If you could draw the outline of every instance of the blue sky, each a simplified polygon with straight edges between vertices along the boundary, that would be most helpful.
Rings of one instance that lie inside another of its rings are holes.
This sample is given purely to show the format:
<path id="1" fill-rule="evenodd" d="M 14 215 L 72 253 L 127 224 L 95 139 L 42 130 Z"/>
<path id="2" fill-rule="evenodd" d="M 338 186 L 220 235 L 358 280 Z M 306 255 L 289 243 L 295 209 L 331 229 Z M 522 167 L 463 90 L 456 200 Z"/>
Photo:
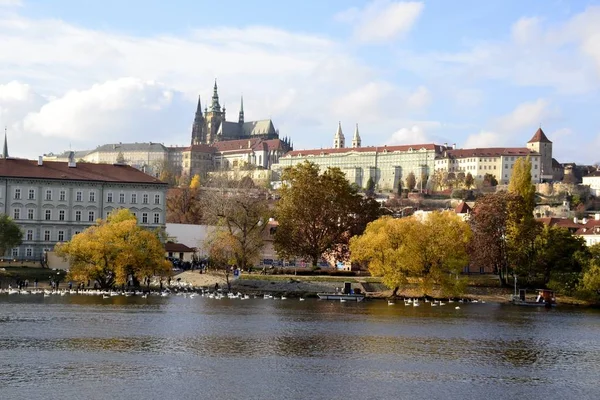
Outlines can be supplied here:
<path id="1" fill-rule="evenodd" d="M 10 155 L 33 158 L 43 153 L 92 148 L 105 143 L 155 141 L 170 145 L 188 144 L 198 94 L 205 101 L 210 98 L 214 79 L 218 78 L 221 100 L 228 108 L 228 119 L 235 121 L 243 93 L 246 119 L 272 118 L 281 135 L 291 137 L 297 149 L 331 147 L 338 120 L 348 138 L 358 122 L 364 145 L 435 142 L 456 143 L 458 147 L 523 146 L 540 124 L 554 144 L 555 156 L 561 162 L 591 163 L 600 161 L 600 33 L 600 2 L 555 0 L 506 1 L 443 0 L 418 2 L 341 0 L 292 2 L 270 1 L 162 1 L 0 0 L 0 124 L 8 126 Z"/>

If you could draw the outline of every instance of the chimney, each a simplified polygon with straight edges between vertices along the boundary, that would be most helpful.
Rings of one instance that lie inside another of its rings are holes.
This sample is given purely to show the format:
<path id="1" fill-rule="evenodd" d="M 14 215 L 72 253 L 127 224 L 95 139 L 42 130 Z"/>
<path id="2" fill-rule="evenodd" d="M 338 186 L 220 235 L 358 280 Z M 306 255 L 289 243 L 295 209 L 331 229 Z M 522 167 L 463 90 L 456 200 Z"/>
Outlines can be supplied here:
<path id="1" fill-rule="evenodd" d="M 452 148 L 454 151 L 456 148 L 456 143 L 453 143 Z"/>
<path id="2" fill-rule="evenodd" d="M 583 224 L 586 225 L 588 221 L 587 218 L 583 218 L 582 221 Z"/>
<path id="3" fill-rule="evenodd" d="M 37 165 L 39 166 L 43 166 L 43 158 L 44 157 L 40 156 L 39 155 Z"/>
<path id="4" fill-rule="evenodd" d="M 600 213 L 596 213 L 595 215 L 595 219 L 596 221 L 600 221 Z"/>
<path id="5" fill-rule="evenodd" d="M 576 225 L 578 222 L 578 221 L 577 217 L 575 217 L 574 216 L 573 221 Z"/>

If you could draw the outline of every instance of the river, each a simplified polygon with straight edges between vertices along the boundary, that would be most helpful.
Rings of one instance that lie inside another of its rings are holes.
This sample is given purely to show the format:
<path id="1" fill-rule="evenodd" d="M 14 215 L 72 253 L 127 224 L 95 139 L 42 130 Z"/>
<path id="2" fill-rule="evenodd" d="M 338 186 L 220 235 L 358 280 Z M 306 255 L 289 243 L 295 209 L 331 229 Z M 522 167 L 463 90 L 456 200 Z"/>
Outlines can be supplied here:
<path id="1" fill-rule="evenodd" d="M 44 297 L 40 295 L 0 295 L 0 399 L 331 399 L 411 399 L 600 399 L 600 311 L 560 306 L 552 310 L 496 304 L 449 304 L 443 307 L 390 305 L 383 301 L 369 301 L 362 303 L 255 299 L 243 300 L 172 297 L 102 297 L 74 295 Z"/>

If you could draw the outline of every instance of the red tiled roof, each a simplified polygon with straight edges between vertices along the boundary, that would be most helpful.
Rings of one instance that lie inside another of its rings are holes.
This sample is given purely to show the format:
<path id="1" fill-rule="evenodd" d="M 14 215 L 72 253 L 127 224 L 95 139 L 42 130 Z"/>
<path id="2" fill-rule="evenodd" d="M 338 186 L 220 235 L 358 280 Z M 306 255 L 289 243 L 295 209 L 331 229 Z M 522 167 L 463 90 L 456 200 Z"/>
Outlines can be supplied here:
<path id="1" fill-rule="evenodd" d="M 530 143 L 541 142 L 544 143 L 552 143 L 547 137 L 543 131 L 540 126 L 535 133 L 532 138 L 527 142 Z"/>
<path id="2" fill-rule="evenodd" d="M 244 149 L 250 149 L 260 141 L 263 140 L 260 138 L 248 138 L 250 139 L 245 139 L 231 140 L 216 142 L 213 145 L 219 152 L 232 151 Z"/>
<path id="3" fill-rule="evenodd" d="M 528 155 L 539 154 L 527 148 L 475 148 L 473 149 L 463 149 L 447 150 L 447 157 L 452 158 L 482 157 L 516 156 L 526 156 Z"/>
<path id="4" fill-rule="evenodd" d="M 584 178 L 587 177 L 600 177 L 600 170 L 596 170 L 596 171 L 591 172 L 584 176 Z"/>
<path id="5" fill-rule="evenodd" d="M 137 183 L 157 184 L 166 185 L 164 182 L 128 165 L 114 164 L 76 163 L 76 167 L 69 167 L 67 162 L 45 161 L 39 167 L 37 161 L 21 159 L 0 159 L 0 177 L 69 180 L 108 182 Z"/>
<path id="6" fill-rule="evenodd" d="M 443 146 L 432 144 L 416 144 L 412 145 L 382 146 L 376 146 L 352 148 L 337 148 L 321 149 L 299 150 L 290 151 L 284 156 L 299 156 L 339 154 L 354 152 L 376 152 L 381 153 L 386 151 L 389 152 L 396 152 L 394 151 L 406 152 L 410 149 L 417 151 L 423 148 L 440 152 L 443 151 Z"/>
<path id="7" fill-rule="evenodd" d="M 592 220 L 588 220 L 586 224 L 577 224 L 579 225 L 579 229 L 574 233 L 577 235 L 596 235 L 600 234 L 600 220 L 590 219 Z"/>
<path id="8" fill-rule="evenodd" d="M 469 205 L 463 201 L 455 208 L 455 213 L 458 214 L 466 214 L 471 212 L 472 211 L 471 207 L 467 206 Z"/>
<path id="9" fill-rule="evenodd" d="M 175 253 L 184 252 L 184 253 L 188 252 L 192 252 L 196 251 L 194 249 L 189 247 L 184 244 L 180 243 L 167 242 L 166 244 L 165 242 L 165 251 L 167 252 L 171 252 Z"/>
<path id="10" fill-rule="evenodd" d="M 214 153 L 218 150 L 214 147 L 209 145 L 203 144 L 199 144 L 197 145 L 192 145 L 184 148 L 183 151 L 201 152 L 204 153 Z"/>

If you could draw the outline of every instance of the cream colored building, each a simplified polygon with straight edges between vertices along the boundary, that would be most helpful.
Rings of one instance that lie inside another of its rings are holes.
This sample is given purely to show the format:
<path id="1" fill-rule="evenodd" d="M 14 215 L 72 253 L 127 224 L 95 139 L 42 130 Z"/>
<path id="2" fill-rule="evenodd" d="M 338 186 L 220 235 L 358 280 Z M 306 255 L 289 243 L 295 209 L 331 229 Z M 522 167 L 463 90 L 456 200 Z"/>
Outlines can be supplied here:
<path id="1" fill-rule="evenodd" d="M 526 148 L 476 148 L 474 149 L 466 149 L 448 150 L 439 155 L 435 162 L 435 171 L 441 171 L 449 173 L 458 173 L 471 174 L 475 180 L 482 181 L 486 174 L 494 175 L 500 184 L 507 184 L 511 177 L 515 162 L 521 158 L 530 157 L 532 182 L 540 182 L 540 155 Z"/>
<path id="2" fill-rule="evenodd" d="M 600 170 L 597 170 L 582 178 L 582 184 L 584 185 L 588 185 L 590 188 L 590 193 L 594 196 L 600 196 Z"/>
<path id="3" fill-rule="evenodd" d="M 445 148 L 439 145 L 431 144 L 417 144 L 413 145 L 387 146 L 302 150 L 292 151 L 279 159 L 279 163 L 273 165 L 273 169 L 280 172 L 285 168 L 296 165 L 305 161 L 309 161 L 318 165 L 323 169 L 330 167 L 338 167 L 344 172 L 349 182 L 365 189 L 369 178 L 374 179 L 376 190 L 385 191 L 397 191 L 399 182 L 405 188 L 405 179 L 411 172 L 415 175 L 418 187 L 426 188 L 427 180 L 421 181 L 421 177 L 427 178 L 433 170 L 436 158 Z"/>

